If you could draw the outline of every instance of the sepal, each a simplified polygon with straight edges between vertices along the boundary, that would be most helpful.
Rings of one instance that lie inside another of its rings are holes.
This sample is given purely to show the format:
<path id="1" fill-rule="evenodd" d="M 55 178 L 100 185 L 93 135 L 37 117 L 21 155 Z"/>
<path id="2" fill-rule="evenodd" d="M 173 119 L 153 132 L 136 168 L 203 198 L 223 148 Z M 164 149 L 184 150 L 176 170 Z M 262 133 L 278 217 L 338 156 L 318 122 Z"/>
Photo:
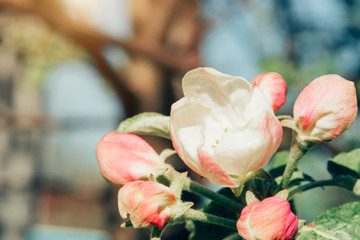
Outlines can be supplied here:
<path id="1" fill-rule="evenodd" d="M 184 185 L 185 182 L 187 178 L 187 172 L 182 172 L 184 173 L 180 173 L 172 182 L 170 186 L 170 188 L 174 194 L 177 200 L 179 200 L 181 199 L 181 195 Z"/>
<path id="2" fill-rule="evenodd" d="M 176 154 L 176 151 L 175 151 L 171 149 L 164 149 L 160 154 L 159 156 L 161 161 L 164 162 L 168 159 L 167 158 L 171 157 L 172 155 Z"/>
<path id="3" fill-rule="evenodd" d="M 276 194 L 275 196 L 277 196 L 285 200 L 289 199 L 288 198 L 288 196 L 289 194 L 287 189 L 285 189 L 281 191 Z"/>
<path id="4" fill-rule="evenodd" d="M 184 213 L 194 205 L 194 203 L 192 202 L 182 202 L 180 203 L 175 207 L 173 209 L 174 212 L 172 216 L 172 220 L 175 220 L 184 215 Z"/>
<path id="5" fill-rule="evenodd" d="M 258 200 L 254 194 L 250 191 L 247 191 L 246 194 L 246 203 L 249 204 L 254 201 L 257 200 Z"/>

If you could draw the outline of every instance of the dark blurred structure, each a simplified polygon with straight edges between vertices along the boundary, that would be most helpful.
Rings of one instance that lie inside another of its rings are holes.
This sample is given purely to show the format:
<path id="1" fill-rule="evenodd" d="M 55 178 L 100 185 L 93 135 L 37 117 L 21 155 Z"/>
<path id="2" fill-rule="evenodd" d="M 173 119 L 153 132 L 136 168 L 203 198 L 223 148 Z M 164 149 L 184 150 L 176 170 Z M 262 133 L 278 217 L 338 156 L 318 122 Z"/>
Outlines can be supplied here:
<path id="1" fill-rule="evenodd" d="M 294 101 L 297 95 L 308 82 L 322 74 L 337 73 L 355 82 L 359 90 L 360 72 L 360 1 L 320 0 L 284 1 L 232 0 L 226 1 L 206 0 L 20 0 L 0 0 L 0 239 L 34 239 L 35 234 L 70 234 L 76 232 L 74 239 L 90 239 L 90 235 L 98 239 L 142 239 L 144 231 L 128 229 L 119 229 L 120 220 L 116 204 L 116 189 L 112 188 L 101 178 L 94 154 L 96 143 L 106 132 L 114 130 L 121 119 L 145 111 L 154 111 L 168 114 L 172 103 L 181 96 L 181 78 L 186 71 L 201 65 L 211 66 L 229 74 L 243 76 L 250 80 L 259 73 L 273 71 L 282 74 L 289 87 L 287 104 L 280 110 L 279 114 L 291 114 Z M 327 178 L 324 162 L 338 152 L 360 147 L 360 122 L 358 118 L 351 129 L 337 139 L 313 150 L 304 160 L 301 167 L 308 173 L 316 178 Z M 312 210 L 317 203 L 317 211 L 306 211 L 310 207 L 300 204 L 310 195 L 304 194 L 298 198 L 300 216 L 309 220 L 325 209 L 356 198 L 349 193 L 330 188 L 325 191 L 319 189 L 310 192 L 312 201 L 308 201 Z M 168 231 L 166 239 L 185 239 L 186 233 L 181 228 Z M 169 142 L 148 138 L 157 150 L 172 146 Z M 327 201 L 319 203 L 329 192 L 335 196 Z M 177 158 L 173 160 L 179 169 L 184 167 Z M 286 149 L 289 141 L 285 140 L 282 147 Z"/>

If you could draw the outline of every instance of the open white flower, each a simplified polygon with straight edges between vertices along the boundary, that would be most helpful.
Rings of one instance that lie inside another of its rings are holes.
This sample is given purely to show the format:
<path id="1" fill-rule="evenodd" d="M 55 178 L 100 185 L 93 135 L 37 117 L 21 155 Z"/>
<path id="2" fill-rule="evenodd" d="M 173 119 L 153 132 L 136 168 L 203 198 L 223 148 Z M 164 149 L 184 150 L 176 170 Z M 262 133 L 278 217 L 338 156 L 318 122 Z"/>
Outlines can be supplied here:
<path id="1" fill-rule="evenodd" d="M 198 68 L 188 72 L 182 80 L 184 97 L 172 105 L 170 118 L 171 136 L 174 147 L 181 158 L 192 170 L 209 179 L 212 183 L 224 186 L 235 187 L 239 184 L 236 176 L 240 176 L 250 171 L 257 170 L 265 165 L 280 145 L 282 138 L 282 126 L 275 116 L 271 104 L 262 91 L 258 86 L 252 86 L 243 78 L 223 74 L 211 68 Z"/>

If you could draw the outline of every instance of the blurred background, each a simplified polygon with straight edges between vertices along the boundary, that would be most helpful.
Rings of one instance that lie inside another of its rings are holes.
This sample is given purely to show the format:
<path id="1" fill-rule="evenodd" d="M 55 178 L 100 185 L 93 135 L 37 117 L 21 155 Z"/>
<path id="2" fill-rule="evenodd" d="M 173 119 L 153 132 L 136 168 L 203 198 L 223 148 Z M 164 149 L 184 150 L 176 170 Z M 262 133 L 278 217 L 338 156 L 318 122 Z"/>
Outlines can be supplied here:
<path id="1" fill-rule="evenodd" d="M 147 231 L 118 228 L 121 222 L 116 205 L 116 190 L 106 183 L 99 171 L 95 155 L 96 144 L 105 133 L 115 130 L 121 120 L 143 111 L 152 111 L 168 114 L 172 103 L 181 97 L 181 77 L 189 70 L 199 66 L 211 66 L 225 73 L 244 77 L 250 81 L 257 75 L 264 72 L 279 72 L 288 84 L 287 102 L 277 114 L 291 114 L 294 101 L 301 90 L 311 81 L 320 75 L 336 73 L 354 82 L 360 94 L 360 2 L 355 0 L 304 0 L 300 1 L 276 0 L 269 1 L 249 0 L 0 0 L 0 239 L 8 240 L 27 239 L 92 239 L 97 240 L 146 239 Z M 358 117 L 351 129 L 333 141 L 320 145 L 307 154 L 300 166 L 303 171 L 317 179 L 331 177 L 326 171 L 326 161 L 340 152 L 360 147 L 360 121 Z M 336 188 L 330 188 L 312 190 L 297 197 L 298 215 L 310 222 L 322 211 L 345 202 L 359 200 L 350 192 Z M 167 231 L 165 239 L 185 239 L 187 232 L 180 230 Z M 153 139 L 149 139 L 157 149 L 171 146 L 169 142 Z M 288 149 L 290 133 L 286 132 L 281 148 Z M 185 168 L 176 158 L 175 163 L 179 169 Z"/>

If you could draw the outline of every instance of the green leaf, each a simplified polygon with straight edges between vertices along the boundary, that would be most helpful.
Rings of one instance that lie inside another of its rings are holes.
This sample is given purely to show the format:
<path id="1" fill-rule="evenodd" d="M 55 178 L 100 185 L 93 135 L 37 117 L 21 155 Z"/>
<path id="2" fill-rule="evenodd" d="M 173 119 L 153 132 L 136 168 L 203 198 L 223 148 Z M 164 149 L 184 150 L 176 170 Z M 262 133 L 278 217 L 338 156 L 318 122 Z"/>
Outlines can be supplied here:
<path id="1" fill-rule="evenodd" d="M 146 113 L 142 113 L 135 116 L 127 119 L 120 124 L 116 132 L 125 133 L 130 133 L 142 135 L 150 135 L 157 136 L 165 138 L 170 139 L 170 129 L 169 125 L 170 121 L 170 116 L 165 116 L 158 113 L 148 112 Z"/>
<path id="2" fill-rule="evenodd" d="M 223 239 L 228 236 L 237 232 L 232 230 L 231 229 L 211 224 L 208 224 L 200 222 L 188 222 L 186 226 L 191 233 L 188 240 L 193 240 L 216 239 Z M 212 201 L 211 201 L 204 207 L 203 212 L 226 218 L 235 220 L 237 221 L 239 217 L 237 213 L 230 211 L 222 206 Z M 234 195 L 229 188 L 223 188 L 218 192 L 232 199 L 237 200 Z"/>
<path id="3" fill-rule="evenodd" d="M 350 152 L 346 153 L 341 153 L 336 156 L 332 159 L 328 161 L 328 165 L 327 168 L 330 173 L 334 178 L 340 175 L 349 175 L 355 178 L 360 178 L 360 149 L 355 149 Z"/>
<path id="4" fill-rule="evenodd" d="M 353 187 L 353 192 L 358 196 L 360 196 L 360 179 L 358 179 L 355 183 Z"/>
<path id="5" fill-rule="evenodd" d="M 271 175 L 263 169 L 262 168 L 251 172 L 246 175 L 246 177 L 245 181 L 248 181 L 254 178 L 255 179 L 265 180 L 269 180 L 273 179 L 272 175 Z"/>
<path id="6" fill-rule="evenodd" d="M 360 233 L 360 202 L 355 202 L 351 203 L 348 203 L 337 208 L 332 209 L 325 212 L 316 218 L 312 226 L 305 226 L 299 230 L 296 240 L 300 240 L 315 239 L 321 240 L 322 239 L 326 240 L 331 239 L 359 239 Z"/>

